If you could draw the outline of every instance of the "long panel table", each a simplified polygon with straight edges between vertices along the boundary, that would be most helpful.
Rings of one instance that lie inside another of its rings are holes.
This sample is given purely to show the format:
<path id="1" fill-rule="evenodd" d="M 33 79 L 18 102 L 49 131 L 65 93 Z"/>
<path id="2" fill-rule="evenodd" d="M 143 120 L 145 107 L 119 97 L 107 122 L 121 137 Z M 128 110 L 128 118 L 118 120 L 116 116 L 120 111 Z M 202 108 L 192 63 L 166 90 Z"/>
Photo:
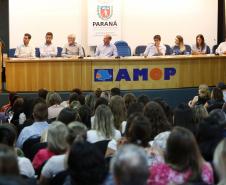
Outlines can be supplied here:
<path id="1" fill-rule="evenodd" d="M 204 83 L 210 86 L 214 85 L 220 81 L 226 82 L 226 56 L 204 55 L 206 56 L 167 56 L 146 58 L 142 57 L 127 57 L 118 59 L 112 58 L 99 58 L 69 59 L 65 58 L 33 59 L 26 59 L 10 58 L 6 60 L 6 89 L 9 91 L 36 91 L 41 88 L 46 88 L 52 91 L 69 91 L 74 88 L 80 88 L 87 91 L 99 89 L 108 90 L 114 87 L 118 87 L 123 90 L 142 89 L 162 89 L 173 88 L 196 87 L 200 84 Z"/>

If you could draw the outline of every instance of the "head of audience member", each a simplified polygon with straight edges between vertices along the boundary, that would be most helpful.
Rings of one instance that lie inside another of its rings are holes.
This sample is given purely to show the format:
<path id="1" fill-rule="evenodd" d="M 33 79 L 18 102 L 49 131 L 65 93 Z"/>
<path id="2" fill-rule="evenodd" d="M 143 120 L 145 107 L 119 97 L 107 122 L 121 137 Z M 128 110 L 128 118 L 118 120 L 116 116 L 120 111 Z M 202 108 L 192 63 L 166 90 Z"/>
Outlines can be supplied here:
<path id="1" fill-rule="evenodd" d="M 184 43 L 183 38 L 181 35 L 177 35 L 175 39 L 175 45 L 181 47 L 179 48 L 184 47 Z"/>
<path id="2" fill-rule="evenodd" d="M 196 45 L 199 49 L 200 46 L 202 49 L 205 47 L 205 40 L 203 35 L 201 34 L 200 34 L 196 36 Z"/>
<path id="3" fill-rule="evenodd" d="M 224 82 L 220 82 L 215 86 L 218 88 L 222 90 L 222 91 L 226 89 L 226 86 Z"/>
<path id="4" fill-rule="evenodd" d="M 163 109 L 169 122 L 172 124 L 173 122 L 173 112 L 171 108 L 167 102 L 160 98 L 155 98 L 154 101 L 160 104 L 160 105 Z"/>
<path id="5" fill-rule="evenodd" d="M 68 131 L 67 142 L 70 147 L 72 145 L 74 141 L 86 141 L 87 137 L 87 130 L 88 130 L 86 126 L 83 123 L 75 121 L 73 122 L 71 122 L 68 126 Z"/>
<path id="6" fill-rule="evenodd" d="M 212 100 L 216 100 L 223 101 L 223 94 L 222 90 L 216 87 L 214 89 L 213 87 L 211 94 L 211 98 Z"/>
<path id="7" fill-rule="evenodd" d="M 88 129 L 91 129 L 91 118 L 92 114 L 90 109 L 87 105 L 83 105 L 79 108 L 78 113 L 79 111 L 79 115 L 81 122 L 85 124 Z"/>
<path id="8" fill-rule="evenodd" d="M 99 105 L 96 110 L 95 113 L 94 123 L 93 127 L 94 127 L 93 129 L 97 131 L 102 136 L 107 139 L 111 139 L 114 138 L 115 134 L 114 121 L 113 115 L 110 108 L 108 106 L 104 105 Z"/>
<path id="9" fill-rule="evenodd" d="M 25 46 L 28 46 L 31 38 L 31 35 L 29 33 L 25 33 L 23 38 L 23 42 Z"/>
<path id="10" fill-rule="evenodd" d="M 38 92 L 38 97 L 43 98 L 45 101 L 48 93 L 48 90 L 43 88 L 41 89 L 39 89 Z"/>
<path id="11" fill-rule="evenodd" d="M 38 103 L 34 106 L 33 111 L 33 117 L 36 122 L 42 122 L 47 120 L 48 118 L 48 107 L 46 103 L 41 102 L 39 103 Z"/>
<path id="12" fill-rule="evenodd" d="M 108 34 L 107 33 L 104 37 L 103 41 L 105 46 L 108 46 L 110 43 L 112 39 L 112 36 Z"/>
<path id="13" fill-rule="evenodd" d="M 127 118 L 130 118 L 128 117 L 134 113 L 138 113 L 143 114 L 143 110 L 144 106 L 142 103 L 135 102 L 137 103 L 133 103 L 129 105 L 127 112 Z"/>
<path id="14" fill-rule="evenodd" d="M 204 106 L 202 105 L 197 105 L 193 107 L 192 110 L 193 110 L 194 122 L 198 124 L 199 123 L 205 118 L 207 118 L 209 114 L 208 113 L 208 112 Z"/>
<path id="15" fill-rule="evenodd" d="M 150 123 L 148 119 L 149 118 L 147 118 L 141 114 L 138 113 L 134 115 L 131 121 L 128 122 L 126 126 L 126 130 L 125 135 L 128 142 L 129 143 L 138 145 L 144 147 L 148 147 L 151 140 L 150 134 L 151 132 L 151 128 Z"/>
<path id="16" fill-rule="evenodd" d="M 70 175 L 71 178 L 74 183 L 78 185 L 91 185 L 89 184 L 96 185 L 101 185 L 106 175 L 105 163 L 104 156 L 93 144 L 83 141 L 78 141 L 74 143 L 73 143 L 70 150 L 68 158 L 68 168 Z"/>
<path id="17" fill-rule="evenodd" d="M 55 121 L 51 123 L 48 128 L 47 141 L 48 145 L 48 149 L 52 152 L 57 155 L 65 153 L 67 149 L 67 144 L 66 139 L 68 136 L 68 129 L 66 125 L 59 121 Z"/>
<path id="18" fill-rule="evenodd" d="M 194 136 L 188 129 L 180 127 L 174 127 L 168 138 L 167 143 L 167 145 L 165 155 L 165 161 L 169 166 L 175 170 L 180 171 L 185 171 L 189 169 L 190 169 L 192 174 L 191 175 L 188 180 L 191 181 L 199 180 L 201 177 L 201 173 L 203 160 Z"/>
<path id="19" fill-rule="evenodd" d="M 110 101 L 110 96 L 111 96 L 109 91 L 103 91 L 100 96 L 100 97 L 104 98 L 109 101 Z"/>
<path id="20" fill-rule="evenodd" d="M 84 93 L 80 90 L 82 89 L 76 88 L 75 87 L 72 91 L 72 93 L 77 93 L 78 95 L 82 95 Z"/>
<path id="21" fill-rule="evenodd" d="M 195 136 L 197 132 L 197 127 L 199 126 L 195 123 L 194 118 L 194 114 L 192 110 L 187 104 L 183 103 L 181 104 L 180 104 L 174 109 L 173 114 L 174 112 L 173 122 L 174 126 L 178 126 L 183 127 L 188 129 L 194 133 Z"/>
<path id="22" fill-rule="evenodd" d="M 16 125 L 20 124 L 19 123 L 19 118 L 20 114 L 24 112 L 24 99 L 21 97 L 20 97 L 16 99 L 13 105 L 11 110 L 13 111 L 13 116 L 11 122 L 12 123 Z"/>
<path id="23" fill-rule="evenodd" d="M 111 96 L 110 104 L 109 102 L 109 107 L 110 107 L 113 114 L 114 120 L 114 124 L 116 129 L 121 130 L 121 123 L 126 120 L 126 109 L 125 104 L 122 97 L 120 96 L 116 95 L 112 97 Z"/>
<path id="24" fill-rule="evenodd" d="M 129 106 L 137 101 L 137 100 L 136 96 L 132 93 L 128 93 L 124 95 L 123 98 L 123 99 L 125 103 L 126 108 L 128 111 Z"/>
<path id="25" fill-rule="evenodd" d="M 72 122 L 78 120 L 79 120 L 79 115 L 78 111 L 72 109 L 68 107 L 69 108 L 65 108 L 61 110 L 57 118 L 57 121 L 59 121 L 67 125 Z"/>
<path id="26" fill-rule="evenodd" d="M 138 103 L 141 103 L 145 106 L 150 100 L 148 96 L 144 95 L 140 95 L 137 100 Z"/>
<path id="27" fill-rule="evenodd" d="M 81 105 L 79 101 L 72 101 L 69 106 L 69 108 L 73 109 L 74 111 L 78 112 L 78 111 L 81 107 Z"/>
<path id="28" fill-rule="evenodd" d="M 79 100 L 79 96 L 76 92 L 72 92 L 69 96 L 69 100 L 68 101 L 69 105 L 74 101 L 78 101 Z"/>
<path id="29" fill-rule="evenodd" d="M 53 34 L 52 32 L 47 32 L 45 37 L 46 41 L 46 45 L 51 45 L 52 44 Z"/>
<path id="30" fill-rule="evenodd" d="M 217 119 L 216 119 L 212 117 L 207 117 L 199 124 L 197 136 L 197 140 L 199 144 L 199 147 L 203 156 L 205 160 L 212 162 L 213 158 L 213 154 L 215 149 L 217 145 L 223 138 L 223 130 L 224 132 L 222 125 L 219 124 Z"/>
<path id="31" fill-rule="evenodd" d="M 94 93 L 90 93 L 86 95 L 85 99 L 85 103 L 91 110 L 92 114 L 94 114 L 94 110 L 96 102 L 96 98 L 97 99 L 95 94 Z"/>
<path id="32" fill-rule="evenodd" d="M 210 97 L 210 93 L 209 88 L 206 84 L 202 84 L 198 86 L 200 87 L 199 88 L 198 93 L 199 97 L 204 98 L 209 98 Z"/>
<path id="33" fill-rule="evenodd" d="M 10 105 L 12 106 L 15 100 L 16 99 L 14 98 L 19 96 L 15 93 L 17 92 L 9 92 L 8 98 L 9 100 Z"/>
<path id="34" fill-rule="evenodd" d="M 95 91 L 95 94 L 98 99 L 101 95 L 102 91 L 100 88 L 99 89 L 98 87 Z"/>
<path id="35" fill-rule="evenodd" d="M 106 105 L 107 107 L 108 103 L 108 100 L 102 97 L 98 97 L 100 98 L 97 98 L 94 109 L 96 112 L 97 107 L 100 105 Z"/>
<path id="36" fill-rule="evenodd" d="M 148 102 L 144 108 L 144 115 L 148 118 L 150 123 L 152 133 L 151 131 L 150 135 L 152 141 L 159 133 L 171 130 L 171 125 L 168 120 L 163 109 L 162 108 L 159 104 L 153 101 Z"/>
<path id="37" fill-rule="evenodd" d="M 48 106 L 59 105 L 61 104 L 62 100 L 59 94 L 55 92 L 50 93 L 52 94 L 47 93 L 49 94 L 47 95 L 48 97 L 46 101 L 47 101 L 47 104 Z"/>
<path id="38" fill-rule="evenodd" d="M 161 42 L 161 36 L 159 35 L 155 35 L 153 38 L 154 42 L 154 45 L 158 47 L 160 46 Z"/>
<path id="39" fill-rule="evenodd" d="M 15 176 L 19 176 L 19 170 L 17 158 L 15 151 L 13 149 L 6 145 L 2 145 L 1 143 L 0 148 L 0 172 L 1 176 L 8 176 L 12 175 Z"/>
<path id="40" fill-rule="evenodd" d="M 111 89 L 110 92 L 111 97 L 114 96 L 119 95 L 117 96 L 121 96 L 121 92 L 119 88 L 115 87 Z"/>
<path id="41" fill-rule="evenodd" d="M 112 158 L 111 163 L 111 171 L 114 177 L 115 184 L 118 185 L 146 185 L 149 174 L 148 160 L 145 151 L 141 148 L 137 146 L 133 145 L 125 145 L 125 146 L 119 149 L 114 157 Z"/>
<path id="42" fill-rule="evenodd" d="M 213 110 L 209 113 L 209 116 L 217 120 L 220 125 L 222 125 L 223 128 L 226 124 L 226 116 L 225 112 L 221 109 L 215 109 Z"/>
<path id="43" fill-rule="evenodd" d="M 215 152 L 214 153 L 214 158 L 213 162 L 217 175 L 219 179 L 219 183 L 217 184 L 222 185 L 226 184 L 226 176 L 225 178 L 226 170 L 226 139 L 224 138 L 218 145 L 216 148 Z"/>
<path id="44" fill-rule="evenodd" d="M 10 148 L 14 148 L 15 143 L 17 135 L 16 131 L 13 125 L 11 124 L 4 124 L 0 125 L 0 144 L 6 145 L 10 147 Z"/>
<path id="45" fill-rule="evenodd" d="M 70 46 L 74 44 L 75 42 L 76 36 L 74 34 L 70 34 L 69 36 L 68 34 L 67 40 L 68 38 L 68 43 Z"/>

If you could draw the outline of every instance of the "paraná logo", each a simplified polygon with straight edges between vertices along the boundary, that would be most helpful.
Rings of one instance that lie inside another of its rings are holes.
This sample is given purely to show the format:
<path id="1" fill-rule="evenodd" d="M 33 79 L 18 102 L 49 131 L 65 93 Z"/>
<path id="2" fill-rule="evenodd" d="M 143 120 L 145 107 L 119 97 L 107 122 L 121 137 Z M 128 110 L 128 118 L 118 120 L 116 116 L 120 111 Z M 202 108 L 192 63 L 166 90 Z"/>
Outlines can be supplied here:
<path id="1" fill-rule="evenodd" d="M 105 5 L 106 6 L 99 6 L 98 4 L 97 8 L 97 12 L 99 17 L 103 20 L 107 20 L 111 18 L 113 13 L 113 6 L 109 6 Z"/>

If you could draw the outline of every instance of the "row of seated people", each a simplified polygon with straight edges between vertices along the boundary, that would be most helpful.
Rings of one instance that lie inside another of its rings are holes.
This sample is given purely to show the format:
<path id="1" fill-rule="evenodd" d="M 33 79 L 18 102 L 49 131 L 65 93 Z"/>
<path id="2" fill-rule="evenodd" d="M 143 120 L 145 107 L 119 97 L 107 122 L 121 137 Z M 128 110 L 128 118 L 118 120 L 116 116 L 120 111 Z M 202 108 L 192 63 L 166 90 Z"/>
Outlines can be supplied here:
<path id="1" fill-rule="evenodd" d="M 0 170 L 1 178 L 5 175 L 22 175 L 29 184 L 35 184 L 35 172 L 40 185 L 123 185 L 145 185 L 188 184 L 192 185 L 225 184 L 226 162 L 225 154 L 226 146 L 225 132 L 226 120 L 224 94 L 225 85 L 220 83 L 210 91 L 208 85 L 200 85 L 197 95 L 187 104 L 180 104 L 173 110 L 162 98 L 151 99 L 145 95 L 137 97 L 131 93 L 121 95 L 120 89 L 114 87 L 110 92 L 98 90 L 94 93 L 85 95 L 80 89 L 74 89 L 66 101 L 62 101 L 59 94 L 42 89 L 38 93 L 39 97 L 29 101 L 12 93 L 9 104 L 2 107 L 3 113 L 13 112 L 13 116 L 9 119 L 9 123 L 0 125 L 0 143 L 7 146 L 0 145 Z M 213 169 L 218 176 L 214 177 Z M 214 163 L 214 169 L 210 164 Z"/>
<path id="2" fill-rule="evenodd" d="M 34 48 L 29 45 L 30 40 L 32 35 L 25 33 L 23 40 L 23 44 L 19 46 L 15 49 L 10 49 L 9 53 L 9 57 L 27 58 L 42 57 L 71 57 L 76 56 L 81 57 L 85 57 L 85 51 L 82 46 L 75 42 L 75 35 L 71 34 L 68 37 L 68 42 L 63 48 L 54 46 L 53 42 L 52 44 L 53 35 L 50 31 L 46 35 L 46 41 L 44 45 L 39 48 Z M 196 55 L 211 54 L 211 49 L 205 42 L 204 36 L 200 34 L 196 38 L 196 44 L 192 45 L 192 46 L 184 44 L 183 37 L 178 34 L 175 39 L 175 44 L 172 48 L 168 45 L 161 43 L 161 35 L 155 35 L 153 39 L 154 43 L 147 46 L 143 45 L 136 47 L 135 51 L 135 55 L 140 56 L 140 55 L 147 56 L 175 55 L 189 55 L 191 54 Z M 127 42 L 123 41 L 118 41 L 113 44 L 110 43 L 112 38 L 109 34 L 104 36 L 103 43 L 95 48 L 95 56 L 98 57 L 98 56 L 103 57 L 131 56 L 132 52 Z M 217 46 L 218 45 L 213 46 L 212 53 L 223 54 L 226 52 L 225 42 Z"/>

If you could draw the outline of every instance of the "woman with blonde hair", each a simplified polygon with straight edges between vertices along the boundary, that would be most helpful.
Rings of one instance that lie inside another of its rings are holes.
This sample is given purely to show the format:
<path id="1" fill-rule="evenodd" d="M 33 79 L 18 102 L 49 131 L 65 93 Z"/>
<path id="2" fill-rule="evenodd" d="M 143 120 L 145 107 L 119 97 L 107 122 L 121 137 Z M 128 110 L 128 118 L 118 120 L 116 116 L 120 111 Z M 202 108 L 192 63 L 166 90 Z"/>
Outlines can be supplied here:
<path id="1" fill-rule="evenodd" d="M 182 55 L 186 54 L 186 48 L 184 44 L 183 37 L 179 35 L 177 35 L 175 39 L 175 46 L 173 48 L 173 54 L 176 55 Z"/>

